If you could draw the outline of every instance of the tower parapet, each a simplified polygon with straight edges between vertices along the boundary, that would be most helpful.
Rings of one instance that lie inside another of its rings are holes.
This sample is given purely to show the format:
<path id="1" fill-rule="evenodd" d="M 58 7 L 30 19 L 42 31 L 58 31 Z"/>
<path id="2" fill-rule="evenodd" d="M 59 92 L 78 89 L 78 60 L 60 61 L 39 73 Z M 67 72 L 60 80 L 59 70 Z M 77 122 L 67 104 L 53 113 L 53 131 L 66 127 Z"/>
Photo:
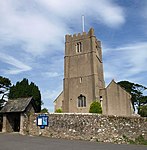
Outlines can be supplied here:
<path id="1" fill-rule="evenodd" d="M 81 39 L 88 38 L 92 36 L 96 36 L 94 34 L 94 30 L 95 29 L 91 28 L 88 33 L 84 32 L 76 34 L 70 35 L 66 35 L 65 38 L 66 42 L 69 42 Z"/>

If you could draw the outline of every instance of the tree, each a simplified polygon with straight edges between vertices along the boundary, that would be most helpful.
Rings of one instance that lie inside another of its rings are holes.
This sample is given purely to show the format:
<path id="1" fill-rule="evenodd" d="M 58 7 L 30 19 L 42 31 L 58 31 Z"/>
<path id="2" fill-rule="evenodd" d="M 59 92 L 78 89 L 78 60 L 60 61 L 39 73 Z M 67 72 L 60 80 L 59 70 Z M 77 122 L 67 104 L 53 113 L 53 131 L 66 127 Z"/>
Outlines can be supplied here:
<path id="1" fill-rule="evenodd" d="M 0 96 L 1 94 L 0 101 L 0 110 L 2 108 L 4 103 L 7 98 L 9 89 L 10 89 L 11 83 L 11 81 L 7 78 L 0 76 Z"/>
<path id="2" fill-rule="evenodd" d="M 90 113 L 95 113 L 102 114 L 102 109 L 101 105 L 98 101 L 94 101 L 90 106 L 89 114 Z"/>
<path id="3" fill-rule="evenodd" d="M 144 86 L 139 84 L 134 83 L 127 81 L 121 81 L 117 83 L 122 87 L 129 93 L 132 95 L 132 98 L 131 98 L 133 106 L 137 105 L 138 109 L 138 113 L 139 111 L 139 109 L 141 105 L 147 104 L 147 96 L 144 96 L 143 93 L 146 89 L 147 91 L 147 87 Z"/>
<path id="4" fill-rule="evenodd" d="M 139 107 L 139 112 L 138 113 L 143 117 L 147 117 L 147 105 L 144 105 Z"/>
<path id="5" fill-rule="evenodd" d="M 16 85 L 13 85 L 10 89 L 9 95 L 9 99 L 12 99 L 24 97 L 31 97 L 31 95 L 34 99 L 34 103 L 36 108 L 36 112 L 40 112 L 41 110 L 41 104 L 42 104 L 40 91 L 38 87 L 39 86 L 36 86 L 32 81 L 29 85 L 29 83 L 28 79 L 25 78 L 21 81 L 16 83 Z"/>

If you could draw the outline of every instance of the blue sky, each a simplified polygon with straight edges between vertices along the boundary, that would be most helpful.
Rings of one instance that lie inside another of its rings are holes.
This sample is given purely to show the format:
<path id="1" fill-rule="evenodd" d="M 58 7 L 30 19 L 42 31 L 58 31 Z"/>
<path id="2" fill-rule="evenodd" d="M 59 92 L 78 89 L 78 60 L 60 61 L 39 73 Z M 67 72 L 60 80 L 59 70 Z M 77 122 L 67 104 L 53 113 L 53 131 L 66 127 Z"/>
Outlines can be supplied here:
<path id="1" fill-rule="evenodd" d="M 92 26 L 95 30 L 95 34 L 102 43 L 104 70 L 106 85 L 113 79 L 117 81 L 126 80 L 147 86 L 147 10 L 147 0 L 0 0 L 0 75 L 9 78 L 13 84 L 25 78 L 29 79 L 30 82 L 34 82 L 39 88 L 42 95 L 42 99 L 44 103 L 44 107 L 48 108 L 50 113 L 54 110 L 53 101 L 63 89 L 63 81 L 64 75 L 63 71 L 64 61 L 64 36 L 67 34 L 72 34 L 82 32 L 81 16 L 85 14 L 85 31 L 87 32 Z"/>

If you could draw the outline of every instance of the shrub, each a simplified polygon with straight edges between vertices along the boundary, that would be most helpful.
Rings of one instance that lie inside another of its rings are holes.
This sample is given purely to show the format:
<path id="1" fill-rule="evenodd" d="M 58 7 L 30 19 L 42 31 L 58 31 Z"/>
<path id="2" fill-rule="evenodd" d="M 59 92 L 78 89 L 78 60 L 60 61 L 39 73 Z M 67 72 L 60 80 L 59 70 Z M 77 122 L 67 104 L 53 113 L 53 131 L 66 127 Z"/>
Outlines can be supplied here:
<path id="1" fill-rule="evenodd" d="M 137 113 L 139 113 L 141 117 L 147 117 L 147 105 L 143 105 L 145 106 L 140 106 L 139 108 L 139 112 Z"/>
<path id="2" fill-rule="evenodd" d="M 41 113 L 48 113 L 48 109 L 47 108 L 43 108 L 41 111 Z"/>
<path id="3" fill-rule="evenodd" d="M 90 106 L 89 114 L 90 113 L 95 113 L 102 114 L 102 108 L 100 102 L 96 101 L 94 101 Z"/>
<path id="4" fill-rule="evenodd" d="M 62 109 L 60 108 L 55 111 L 57 113 L 62 113 Z"/>

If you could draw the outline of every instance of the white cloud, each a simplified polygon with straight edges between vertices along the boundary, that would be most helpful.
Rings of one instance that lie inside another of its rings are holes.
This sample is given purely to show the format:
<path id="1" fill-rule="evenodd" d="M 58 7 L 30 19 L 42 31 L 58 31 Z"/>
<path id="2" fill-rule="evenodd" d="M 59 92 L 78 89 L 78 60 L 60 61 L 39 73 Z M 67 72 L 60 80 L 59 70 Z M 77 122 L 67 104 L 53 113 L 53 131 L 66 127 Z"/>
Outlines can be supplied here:
<path id="1" fill-rule="evenodd" d="M 110 1 L 105 0 L 101 0 L 101 1 L 97 3 L 97 1 L 95 1 L 95 3 L 93 7 L 95 8 L 96 13 L 96 15 L 97 13 L 100 18 L 97 19 L 99 20 L 108 26 L 112 27 L 116 27 L 121 25 L 125 23 L 125 15 L 123 9 L 119 6 L 115 4 L 110 0 Z"/>
<path id="2" fill-rule="evenodd" d="M 45 76 L 44 75 L 49 78 L 51 78 L 61 76 L 59 73 L 55 72 L 46 72 L 41 75 Z"/>
<path id="3" fill-rule="evenodd" d="M 22 7 L 24 3 L 20 3 L 19 1 L 15 0 L 16 4 L 10 2 L 12 2 L 11 0 L 6 2 L 6 1 L 2 3 L 1 7 L 5 8 L 0 10 L 0 14 L 4 14 L 0 16 L 1 23 L 0 28 L 0 35 L 2 39 L 6 39 L 4 41 L 7 46 L 7 41 L 23 41 L 23 50 L 33 54 L 34 55 L 38 55 L 42 54 L 42 52 L 50 50 L 48 47 L 54 45 L 55 47 L 55 44 L 58 40 L 58 44 L 56 44 L 56 48 L 59 48 L 58 45 L 61 45 L 61 38 L 63 39 L 65 30 L 63 25 L 61 25 L 62 23 L 62 22 L 48 20 L 51 18 L 46 18 L 40 13 L 35 13 L 29 9 L 30 10 L 27 9 L 23 12 L 20 8 Z M 60 28 L 59 29 L 60 24 L 62 27 Z"/>
<path id="4" fill-rule="evenodd" d="M 17 74 L 22 72 L 31 70 L 32 68 L 29 66 L 18 60 L 13 57 L 0 52 L 0 60 L 4 62 L 5 63 L 12 65 L 10 66 L 14 66 L 14 67 L 7 70 L 5 70 L 3 71 L 7 74 Z"/>
<path id="5" fill-rule="evenodd" d="M 132 66 L 132 70 L 131 68 L 130 73 L 131 71 L 135 73 L 138 73 L 143 71 L 147 71 L 146 65 L 147 59 L 147 43 L 145 42 L 142 42 L 138 43 L 133 44 L 135 43 L 133 43 L 126 46 L 120 48 L 116 48 L 116 50 L 121 51 L 123 52 L 130 65 Z"/>
<path id="6" fill-rule="evenodd" d="M 119 6 L 115 4 L 112 0 L 98 0 L 100 1 L 95 0 L 91 1 L 91 0 L 70 0 L 61 0 L 63 1 L 58 0 L 54 1 L 55 0 L 41 0 L 42 5 L 43 4 L 56 15 L 59 17 L 62 17 L 67 19 L 72 18 L 79 18 L 76 16 L 80 16 L 79 17 L 83 14 L 87 15 L 85 16 L 90 16 L 90 18 L 94 18 L 98 21 L 100 21 L 108 26 L 112 26 L 111 27 L 120 25 L 124 23 L 125 21 L 123 9 Z"/>
<path id="7" fill-rule="evenodd" d="M 85 14 L 89 21 L 87 24 L 91 24 L 90 23 L 91 18 L 106 25 L 111 27 L 115 27 L 120 25 L 124 23 L 125 21 L 123 10 L 120 6 L 116 5 L 112 0 L 109 1 L 105 0 L 93 0 L 91 3 L 91 0 L 62 0 L 30 0 L 32 1 L 25 0 L 21 0 L 21 2 L 18 0 L 10 0 L 8 1 L 2 0 L 0 8 L 0 38 L 2 39 L 1 44 L 6 46 L 8 42 L 17 41 L 22 41 L 23 44 L 21 45 L 23 50 L 30 53 L 34 55 L 42 55 L 46 51 L 51 51 L 54 49 L 61 49 L 62 51 L 63 46 L 63 42 L 64 36 L 70 29 L 70 24 L 76 24 L 75 27 L 79 26 L 82 13 Z"/>
<path id="8" fill-rule="evenodd" d="M 105 75 L 106 79 L 109 79 L 113 77 L 111 76 L 115 76 L 113 78 L 118 80 L 122 80 L 126 79 L 135 81 L 135 80 L 139 81 L 139 80 L 141 81 L 143 77 L 142 73 L 145 72 L 147 72 L 146 61 L 147 63 L 147 43 L 145 42 L 139 42 L 137 43 L 132 43 L 128 45 L 125 45 L 121 47 L 113 48 L 107 48 L 104 57 L 106 57 L 104 64 L 105 70 L 108 72 L 105 72 L 106 76 Z M 112 54 L 114 55 L 110 55 L 110 53 Z M 137 76 L 138 75 L 139 73 L 139 76 Z M 136 77 L 135 76 L 136 74 Z"/>

